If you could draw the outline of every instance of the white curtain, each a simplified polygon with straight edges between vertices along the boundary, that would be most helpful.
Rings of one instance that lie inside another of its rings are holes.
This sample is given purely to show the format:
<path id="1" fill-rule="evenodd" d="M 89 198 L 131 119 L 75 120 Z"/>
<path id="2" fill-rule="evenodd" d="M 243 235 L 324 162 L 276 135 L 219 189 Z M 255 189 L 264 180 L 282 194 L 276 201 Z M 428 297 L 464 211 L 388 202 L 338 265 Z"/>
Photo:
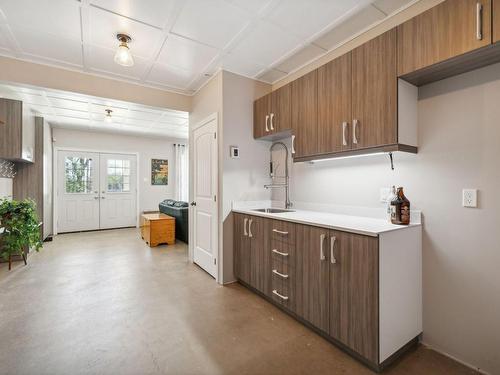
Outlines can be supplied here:
<path id="1" fill-rule="evenodd" d="M 188 181 L 189 176 L 188 165 L 188 146 L 185 144 L 174 144 L 175 158 L 175 199 L 181 201 L 188 201 L 189 182 Z"/>

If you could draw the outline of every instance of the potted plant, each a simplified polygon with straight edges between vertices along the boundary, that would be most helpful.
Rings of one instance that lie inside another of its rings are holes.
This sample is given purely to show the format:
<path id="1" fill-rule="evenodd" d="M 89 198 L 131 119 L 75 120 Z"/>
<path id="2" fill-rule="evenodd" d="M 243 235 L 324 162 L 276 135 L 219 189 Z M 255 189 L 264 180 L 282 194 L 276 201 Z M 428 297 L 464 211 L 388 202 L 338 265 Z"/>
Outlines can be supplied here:
<path id="1" fill-rule="evenodd" d="M 36 211 L 36 205 L 34 201 L 30 199 L 26 199 L 21 201 L 9 200 L 0 200 L 0 228 L 2 228 L 0 236 L 0 251 L 1 255 L 4 259 L 9 261 L 9 271 L 11 268 L 12 255 L 21 255 L 26 265 L 26 250 L 31 247 L 37 251 L 42 247 L 40 225 Z"/>

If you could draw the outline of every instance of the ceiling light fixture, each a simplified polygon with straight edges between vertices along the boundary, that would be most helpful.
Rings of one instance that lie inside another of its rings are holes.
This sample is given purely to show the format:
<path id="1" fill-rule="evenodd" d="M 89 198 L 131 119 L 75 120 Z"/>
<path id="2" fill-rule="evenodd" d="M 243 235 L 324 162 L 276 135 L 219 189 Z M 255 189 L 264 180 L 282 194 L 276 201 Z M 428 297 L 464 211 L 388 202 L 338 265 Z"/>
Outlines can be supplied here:
<path id="1" fill-rule="evenodd" d="M 110 109 L 105 109 L 106 114 L 105 117 L 104 121 L 107 123 L 112 123 L 113 121 L 112 116 L 112 112 L 114 112 Z"/>
<path id="2" fill-rule="evenodd" d="M 130 67 L 134 65 L 134 61 L 128 45 L 132 40 L 130 36 L 125 34 L 119 33 L 116 37 L 120 43 L 114 57 L 114 61 L 121 66 Z"/>

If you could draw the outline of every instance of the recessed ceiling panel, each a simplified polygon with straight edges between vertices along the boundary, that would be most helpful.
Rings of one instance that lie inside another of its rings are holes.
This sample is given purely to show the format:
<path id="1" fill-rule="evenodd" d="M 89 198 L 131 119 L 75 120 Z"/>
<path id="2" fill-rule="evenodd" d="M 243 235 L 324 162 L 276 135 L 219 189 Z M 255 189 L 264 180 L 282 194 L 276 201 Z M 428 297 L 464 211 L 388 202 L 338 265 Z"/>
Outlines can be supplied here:
<path id="1" fill-rule="evenodd" d="M 224 48 L 246 25 L 250 19 L 250 15 L 241 9 L 229 3 L 222 0 L 187 0 L 183 9 L 172 30 L 175 33 L 201 42 L 217 48 Z"/>
<path id="2" fill-rule="evenodd" d="M 34 34 L 30 31 L 26 29 L 16 28 L 13 27 L 13 33 L 23 52 L 31 56 L 49 59 L 81 67 L 83 65 L 82 54 L 82 46 L 80 41 L 71 39 L 68 39 L 42 32 Z"/>
<path id="3" fill-rule="evenodd" d="M 371 25 L 385 18 L 385 14 L 371 5 L 364 8 L 347 20 L 343 22 L 321 37 L 314 41 L 314 43 L 324 49 L 329 50 L 348 40 L 361 31 L 368 28 Z"/>
<path id="4" fill-rule="evenodd" d="M 175 1 L 173 0 L 129 0 L 125 1 L 119 0 L 91 0 L 91 4 L 92 4 L 110 11 L 157 27 L 162 28 L 166 23 L 171 12 L 171 9 Z"/>
<path id="5" fill-rule="evenodd" d="M 301 49 L 297 52 L 275 67 L 276 69 L 288 73 L 306 64 L 312 60 L 320 56 L 327 51 L 313 44 L 310 44 Z"/>
<path id="6" fill-rule="evenodd" d="M 201 44 L 185 38 L 174 35 L 170 35 L 166 41 L 160 54 L 158 61 L 166 65 L 174 66 L 188 71 L 197 72 L 201 71 L 206 68 L 219 52 L 217 49 Z"/>
<path id="7" fill-rule="evenodd" d="M 278 27 L 266 21 L 261 21 L 256 26 L 238 45 L 232 52 L 239 57 L 250 61 L 254 61 L 259 64 L 267 66 L 275 62 L 284 55 L 292 51 L 298 45 L 300 45 L 300 40 L 296 37 L 284 31 Z"/>
<path id="8" fill-rule="evenodd" d="M 58 36 L 81 39 L 80 18 L 80 11 L 79 2 L 71 0 L 0 0 L 0 9 L 5 15 L 9 24 L 25 28 L 32 30 L 34 35 L 39 32 L 48 33 Z"/>

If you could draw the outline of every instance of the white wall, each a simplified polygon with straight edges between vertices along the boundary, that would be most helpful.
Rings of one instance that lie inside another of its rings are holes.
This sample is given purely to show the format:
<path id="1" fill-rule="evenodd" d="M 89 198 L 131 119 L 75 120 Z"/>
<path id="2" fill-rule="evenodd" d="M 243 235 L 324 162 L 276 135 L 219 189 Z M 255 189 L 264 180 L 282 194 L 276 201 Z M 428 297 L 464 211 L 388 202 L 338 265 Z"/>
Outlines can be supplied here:
<path id="1" fill-rule="evenodd" d="M 395 155 L 395 171 L 391 171 L 386 156 L 338 160 L 311 165 L 306 163 L 292 165 L 291 195 L 292 201 L 380 207 L 379 189 L 393 184 L 404 187 L 413 208 L 422 210 L 424 219 L 423 248 L 423 322 L 425 343 L 460 360 L 491 373 L 500 374 L 500 271 L 500 242 L 497 236 L 500 224 L 500 64 L 422 87 L 419 93 L 419 153 L 415 155 Z M 461 193 L 463 188 L 479 188 L 479 208 L 473 209 L 461 207 Z"/>
<path id="2" fill-rule="evenodd" d="M 13 189 L 13 180 L 9 178 L 4 178 L 0 177 L 0 199 L 4 199 L 9 198 L 7 199 L 12 199 Z"/>
<path id="3" fill-rule="evenodd" d="M 223 282 L 234 281 L 233 264 L 233 222 L 230 214 L 232 201 L 253 200 L 270 200 L 270 191 L 265 190 L 263 185 L 270 182 L 268 175 L 269 149 L 271 142 L 255 141 L 253 137 L 253 101 L 269 92 L 270 86 L 235 74 L 224 71 L 222 83 L 223 89 L 223 131 L 221 139 L 222 159 L 222 209 L 223 235 L 223 259 L 224 265 Z M 240 159 L 235 159 L 230 158 L 230 146 L 240 146 Z"/>
<path id="4" fill-rule="evenodd" d="M 175 175 L 174 171 L 175 165 L 173 143 L 185 143 L 187 140 L 183 140 L 164 138 L 152 138 L 113 134 L 88 132 L 55 128 L 53 130 L 53 136 L 56 140 L 54 144 L 55 147 L 65 147 L 94 150 L 104 152 L 139 152 L 139 207 L 140 211 L 153 210 L 158 210 L 158 204 L 163 200 L 169 198 L 174 198 L 174 182 Z M 167 186 L 155 186 L 151 185 L 151 158 L 169 159 L 169 182 Z"/>

